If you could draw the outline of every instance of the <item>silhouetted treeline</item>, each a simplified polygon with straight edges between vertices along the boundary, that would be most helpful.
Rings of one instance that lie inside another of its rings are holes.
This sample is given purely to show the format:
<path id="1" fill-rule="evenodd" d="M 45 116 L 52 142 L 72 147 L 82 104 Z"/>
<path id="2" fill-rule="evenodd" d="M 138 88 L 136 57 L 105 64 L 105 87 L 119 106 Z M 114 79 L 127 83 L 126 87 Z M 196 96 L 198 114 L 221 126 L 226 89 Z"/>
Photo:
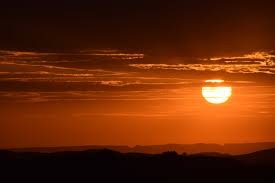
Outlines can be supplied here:
<path id="1" fill-rule="evenodd" d="M 136 153 L 121 153 L 110 150 L 105 149 L 101 150 L 90 150 L 78 152 L 68 152 L 46 153 L 24 152 L 0 151 L 0 156 L 1 178 L 10 182 L 16 180 L 32 182 L 65 182 L 70 181 L 81 182 L 85 181 L 92 182 L 183 182 L 240 182 L 256 181 L 263 182 L 275 180 L 275 149 L 267 150 L 245 155 L 233 156 L 215 153 L 210 153 L 193 155 L 179 154 L 175 152 L 167 152 L 155 155 Z"/>

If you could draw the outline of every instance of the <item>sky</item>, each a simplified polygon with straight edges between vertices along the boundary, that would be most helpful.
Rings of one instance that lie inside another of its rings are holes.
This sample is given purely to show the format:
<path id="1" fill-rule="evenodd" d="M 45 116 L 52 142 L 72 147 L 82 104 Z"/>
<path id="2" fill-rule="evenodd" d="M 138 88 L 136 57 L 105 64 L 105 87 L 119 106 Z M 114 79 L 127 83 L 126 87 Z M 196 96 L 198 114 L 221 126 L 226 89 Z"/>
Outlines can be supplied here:
<path id="1" fill-rule="evenodd" d="M 238 143 L 275 141 L 274 129 L 275 83 L 275 40 L 273 35 L 275 31 L 273 1 L 208 1 L 192 0 L 164 2 L 152 1 L 109 1 L 105 0 L 81 1 L 38 2 L 31 1 L 11 1 L 3 3 L 0 8 L 0 94 L 0 148 L 88 145 L 138 145 L 200 143 Z M 232 87 L 232 95 L 226 103 L 217 105 L 208 103 L 202 96 L 202 88 L 206 85 L 205 80 L 222 79 L 226 86 Z"/>

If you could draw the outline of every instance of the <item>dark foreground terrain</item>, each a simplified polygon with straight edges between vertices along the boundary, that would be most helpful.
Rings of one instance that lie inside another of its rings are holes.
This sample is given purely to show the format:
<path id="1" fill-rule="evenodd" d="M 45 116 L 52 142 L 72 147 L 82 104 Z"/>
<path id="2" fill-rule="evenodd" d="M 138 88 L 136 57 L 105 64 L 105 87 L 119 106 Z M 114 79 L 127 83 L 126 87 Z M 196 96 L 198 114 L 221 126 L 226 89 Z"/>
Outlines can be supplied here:
<path id="1" fill-rule="evenodd" d="M 244 155 L 233 156 L 215 153 L 206 153 L 190 155 L 182 154 L 180 155 L 175 152 L 167 152 L 160 154 L 122 153 L 105 149 L 101 150 L 90 150 L 78 152 L 58 152 L 52 153 L 24 152 L 0 151 L 1 182 L 14 182 L 15 179 L 18 182 L 65 182 L 69 181 L 82 182 L 256 182 L 270 182 L 275 181 L 275 149 L 266 150 Z"/>

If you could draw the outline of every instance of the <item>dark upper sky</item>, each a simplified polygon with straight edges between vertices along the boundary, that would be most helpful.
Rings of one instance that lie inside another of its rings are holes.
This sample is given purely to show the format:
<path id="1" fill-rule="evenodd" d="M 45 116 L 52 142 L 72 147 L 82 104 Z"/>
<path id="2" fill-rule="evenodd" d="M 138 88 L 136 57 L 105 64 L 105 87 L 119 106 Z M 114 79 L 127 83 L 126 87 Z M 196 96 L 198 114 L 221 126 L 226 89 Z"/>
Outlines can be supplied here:
<path id="1" fill-rule="evenodd" d="M 208 54 L 225 54 L 258 50 L 272 50 L 275 46 L 275 39 L 273 35 L 275 31 L 275 24 L 274 1 L 268 0 L 263 0 L 251 1 L 245 0 L 241 1 L 233 0 L 184 0 L 178 1 L 118 0 L 98 0 L 82 1 L 64 0 L 56 1 L 50 0 L 41 2 L 34 0 L 23 1 L 19 0 L 1 2 L 0 13 L 0 20 L 1 24 L 0 35 L 0 48 L 5 49 L 38 49 L 43 50 L 97 48 L 117 48 L 138 50 L 155 53 L 164 53 L 189 55 Z"/>

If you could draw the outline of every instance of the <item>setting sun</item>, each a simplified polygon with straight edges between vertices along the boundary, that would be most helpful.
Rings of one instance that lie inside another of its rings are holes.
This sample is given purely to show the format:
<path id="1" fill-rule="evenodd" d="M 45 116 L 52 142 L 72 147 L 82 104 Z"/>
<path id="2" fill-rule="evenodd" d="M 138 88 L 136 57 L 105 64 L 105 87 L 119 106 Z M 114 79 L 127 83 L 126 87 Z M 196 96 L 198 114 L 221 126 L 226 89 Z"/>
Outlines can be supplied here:
<path id="1" fill-rule="evenodd" d="M 213 104 L 220 104 L 224 103 L 228 101 L 232 94 L 232 87 L 226 86 L 220 86 L 216 84 L 220 84 L 224 82 L 223 80 L 208 80 L 206 81 L 205 81 L 208 85 L 203 87 L 202 88 L 202 94 L 206 101 Z M 209 86 L 209 83 L 210 84 L 214 84 L 214 86 Z"/>

